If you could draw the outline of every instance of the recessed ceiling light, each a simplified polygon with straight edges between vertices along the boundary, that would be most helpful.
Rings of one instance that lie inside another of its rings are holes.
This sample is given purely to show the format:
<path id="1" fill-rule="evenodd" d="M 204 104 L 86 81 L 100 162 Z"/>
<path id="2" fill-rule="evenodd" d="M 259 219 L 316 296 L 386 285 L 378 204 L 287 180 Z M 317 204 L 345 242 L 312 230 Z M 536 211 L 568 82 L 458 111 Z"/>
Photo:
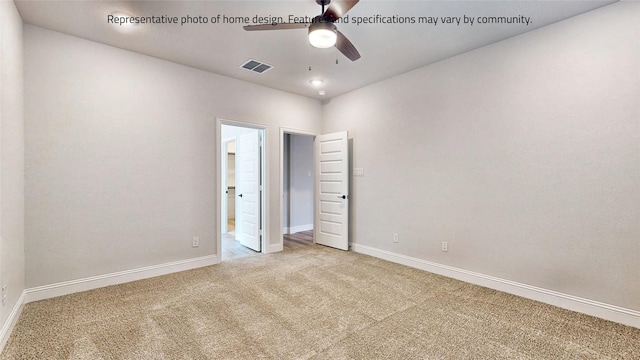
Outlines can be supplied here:
<path id="1" fill-rule="evenodd" d="M 317 87 L 323 84 L 323 80 L 321 79 L 313 79 L 309 81 L 310 84 L 316 87 Z"/>
<path id="2" fill-rule="evenodd" d="M 326 91 L 324 90 L 319 90 L 318 93 L 321 97 L 322 96 L 326 95 Z"/>

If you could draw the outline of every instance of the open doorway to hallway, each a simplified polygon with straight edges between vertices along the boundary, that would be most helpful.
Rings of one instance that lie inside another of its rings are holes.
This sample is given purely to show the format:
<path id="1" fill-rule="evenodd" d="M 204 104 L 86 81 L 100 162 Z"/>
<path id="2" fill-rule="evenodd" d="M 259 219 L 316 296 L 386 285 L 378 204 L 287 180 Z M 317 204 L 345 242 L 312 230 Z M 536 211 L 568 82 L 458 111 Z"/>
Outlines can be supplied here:
<path id="1" fill-rule="evenodd" d="M 314 163 L 313 136 L 288 133 L 283 133 L 283 141 L 283 220 L 284 248 L 313 243 L 314 213 Z"/>

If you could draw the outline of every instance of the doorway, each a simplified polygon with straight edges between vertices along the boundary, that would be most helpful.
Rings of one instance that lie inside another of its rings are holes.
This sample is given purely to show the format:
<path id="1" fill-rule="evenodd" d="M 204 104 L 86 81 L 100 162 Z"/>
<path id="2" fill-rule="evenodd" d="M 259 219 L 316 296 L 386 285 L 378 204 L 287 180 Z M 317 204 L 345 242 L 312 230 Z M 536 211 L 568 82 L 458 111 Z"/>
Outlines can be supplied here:
<path id="1" fill-rule="evenodd" d="M 314 169 L 313 136 L 296 134 L 285 133 L 283 141 L 283 234 L 294 234 L 302 232 L 312 232 L 314 228 Z"/>
<path id="2" fill-rule="evenodd" d="M 310 202 L 313 208 L 312 216 L 313 222 L 312 232 L 313 243 L 345 250 L 349 250 L 349 207 L 350 199 L 349 195 L 350 183 L 349 178 L 350 174 L 349 167 L 350 161 L 349 140 L 347 131 L 320 135 L 316 134 L 281 128 L 280 133 L 281 165 L 281 197 L 280 208 L 283 219 L 282 230 L 282 235 L 296 227 L 286 220 L 291 216 L 291 208 L 286 205 L 295 194 L 288 182 L 287 174 L 291 173 L 291 164 L 287 164 L 285 155 L 287 151 L 285 147 L 287 134 L 290 140 L 292 135 L 305 135 L 313 139 L 313 150 L 312 154 L 313 164 L 313 197 Z"/>
<path id="3" fill-rule="evenodd" d="M 221 123 L 220 128 L 221 143 L 220 156 L 220 184 L 221 184 L 219 253 L 222 261 L 253 255 L 264 252 L 265 214 L 265 173 L 264 169 L 265 159 L 265 153 L 262 140 L 265 135 L 265 129 L 238 124 Z"/>

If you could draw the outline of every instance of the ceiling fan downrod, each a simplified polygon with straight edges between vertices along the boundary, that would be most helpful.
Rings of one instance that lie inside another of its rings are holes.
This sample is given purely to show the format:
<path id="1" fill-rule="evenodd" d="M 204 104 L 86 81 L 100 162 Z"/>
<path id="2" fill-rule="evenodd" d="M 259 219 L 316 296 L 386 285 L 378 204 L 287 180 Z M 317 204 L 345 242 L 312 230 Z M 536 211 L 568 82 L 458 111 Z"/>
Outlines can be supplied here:
<path id="1" fill-rule="evenodd" d="M 322 6 L 322 10 L 321 14 L 324 14 L 325 12 L 325 7 L 327 4 L 328 6 L 331 1 L 332 0 L 316 0 L 316 3 Z"/>

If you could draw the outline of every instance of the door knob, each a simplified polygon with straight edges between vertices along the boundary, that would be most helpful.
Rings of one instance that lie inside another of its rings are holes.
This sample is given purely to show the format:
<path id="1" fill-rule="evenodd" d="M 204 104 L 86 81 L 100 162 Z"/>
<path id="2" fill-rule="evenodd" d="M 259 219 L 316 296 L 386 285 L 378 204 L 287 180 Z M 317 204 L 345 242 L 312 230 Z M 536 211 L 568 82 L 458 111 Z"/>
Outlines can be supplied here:
<path id="1" fill-rule="evenodd" d="M 240 194 L 237 196 L 242 197 L 243 197 L 243 194 Z"/>
<path id="2" fill-rule="evenodd" d="M 338 196 L 338 198 L 345 199 L 348 197 L 345 195 L 340 195 L 342 196 Z"/>

